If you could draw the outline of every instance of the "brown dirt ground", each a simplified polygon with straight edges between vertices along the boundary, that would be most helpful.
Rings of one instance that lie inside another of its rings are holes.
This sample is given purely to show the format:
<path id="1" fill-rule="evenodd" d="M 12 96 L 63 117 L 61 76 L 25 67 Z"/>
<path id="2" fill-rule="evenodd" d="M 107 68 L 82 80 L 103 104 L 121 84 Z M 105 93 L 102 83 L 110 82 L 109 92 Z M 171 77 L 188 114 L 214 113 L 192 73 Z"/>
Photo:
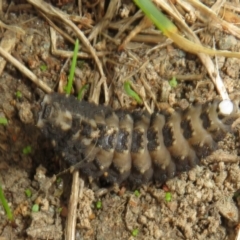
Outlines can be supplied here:
<path id="1" fill-rule="evenodd" d="M 232 198 L 240 187 L 240 176 L 237 137 L 229 134 L 223 142 L 219 143 L 221 151 L 203 161 L 202 165 L 169 181 L 163 187 L 150 184 L 139 189 L 139 196 L 128 188 L 121 187 L 119 191 L 111 191 L 99 196 L 97 186 L 90 186 L 87 180 L 81 180 L 77 212 L 76 239 L 95 239 L 99 240 L 116 239 L 199 239 L 212 240 L 235 239 L 239 220 L 239 201 Z M 10 206 L 14 213 L 14 224 L 9 224 L 2 206 L 0 204 L 0 240 L 17 239 L 64 239 L 66 218 L 68 214 L 68 202 L 70 194 L 71 173 L 60 175 L 55 182 L 54 175 L 64 170 L 64 165 L 54 154 L 48 141 L 43 138 L 35 125 L 40 100 L 45 93 L 8 62 L 0 75 L 0 116 L 8 119 L 8 126 L 0 126 L 0 182 Z M 139 17 L 124 29 L 120 31 L 136 12 L 133 1 L 119 0 L 114 15 L 102 32 L 91 41 L 95 49 L 104 55 L 100 58 L 107 79 L 106 83 L 110 100 L 107 104 L 115 108 L 142 108 L 123 91 L 123 81 L 130 80 L 134 88 L 143 97 L 147 110 L 167 106 L 185 108 L 194 101 L 204 102 L 212 99 L 218 95 L 204 67 L 196 55 L 184 52 L 169 42 L 153 26 L 140 32 L 146 36 L 157 37 L 158 44 L 138 40 L 127 43 L 123 51 L 118 51 L 119 45 L 140 21 Z M 23 1 L 7 2 L 3 1 L 3 11 L 0 19 L 6 24 L 11 25 L 18 24 L 26 33 L 12 36 L 17 42 L 10 53 L 28 68 L 53 90 L 61 92 L 69 71 L 69 62 L 63 54 L 58 55 L 51 53 L 51 42 L 48 22 L 29 4 Z M 104 90 L 98 83 L 100 78 L 95 62 L 91 59 L 79 58 L 75 79 L 75 93 L 85 84 L 90 84 L 84 99 L 104 104 L 106 97 Z M 216 28 L 202 24 L 198 36 L 205 45 L 212 47 L 213 36 L 218 49 L 240 51 L 239 39 Z M 101 4 L 110 1 L 82 1 L 82 21 L 78 21 L 78 26 L 86 36 L 90 35 L 93 28 L 104 15 L 106 10 Z M 217 57 L 220 74 L 229 93 L 235 93 L 240 90 L 239 77 L 240 60 L 235 58 Z M 68 14 L 77 15 L 79 11 L 74 2 L 60 1 L 53 4 Z M 73 45 L 57 33 L 57 49 L 72 51 Z M 75 40 L 74 32 L 56 19 L 55 24 Z M 169 85 L 169 81 L 173 76 L 177 76 L 178 84 L 174 88 Z M 172 193 L 172 198 L 170 202 L 165 201 L 166 190 Z M 24 155 L 23 149 L 27 146 L 31 146 L 32 152 Z M 0 33 L 2 39 L 8 34 L 6 29 L 2 28 Z M 195 22 L 188 23 L 194 30 L 199 22 L 195 18 Z M 33 204 L 39 204 L 40 210 L 36 212 L 32 211 Z M 31 189 L 32 197 L 27 197 L 25 193 L 27 189 Z M 98 201 L 103 205 L 100 209 L 95 208 Z M 17 90 L 23 94 L 21 98 L 16 97 Z M 138 231 L 137 237 L 132 236 L 134 231 Z M 207 2 L 210 7 L 213 2 Z"/>

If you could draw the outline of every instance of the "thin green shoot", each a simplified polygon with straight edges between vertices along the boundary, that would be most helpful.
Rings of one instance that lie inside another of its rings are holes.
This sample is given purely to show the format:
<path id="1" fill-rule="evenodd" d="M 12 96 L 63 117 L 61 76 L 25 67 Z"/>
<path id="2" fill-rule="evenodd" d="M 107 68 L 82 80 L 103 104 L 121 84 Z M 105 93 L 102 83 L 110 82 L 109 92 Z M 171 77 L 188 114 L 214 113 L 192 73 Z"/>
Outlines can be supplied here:
<path id="1" fill-rule="evenodd" d="M 102 207 L 102 202 L 100 200 L 96 202 L 96 207 L 97 209 L 101 209 Z"/>
<path id="2" fill-rule="evenodd" d="M 32 212 L 39 212 L 39 211 L 40 208 L 38 204 L 34 204 L 32 207 Z"/>
<path id="3" fill-rule="evenodd" d="M 47 65 L 43 64 L 40 66 L 40 70 L 44 72 L 45 71 L 47 70 Z"/>
<path id="4" fill-rule="evenodd" d="M 25 192 L 26 195 L 29 199 L 32 195 L 32 191 L 30 189 L 26 189 Z"/>
<path id="5" fill-rule="evenodd" d="M 84 94 L 86 90 L 87 91 L 89 87 L 89 84 L 84 84 L 86 85 L 82 86 L 83 87 L 79 90 L 77 98 L 78 100 L 82 100 Z"/>
<path id="6" fill-rule="evenodd" d="M 172 87 L 170 88 L 174 88 L 177 87 L 178 83 L 176 79 L 176 77 L 171 77 L 173 78 L 169 81 L 169 85 Z"/>
<path id="7" fill-rule="evenodd" d="M 68 77 L 68 82 L 65 90 L 67 95 L 69 95 L 71 92 L 72 87 L 73 83 L 74 74 L 76 66 L 77 60 L 77 56 L 79 48 L 79 40 L 77 39 L 75 43 L 75 45 L 73 55 L 70 71 L 70 73 Z"/>
<path id="8" fill-rule="evenodd" d="M 173 32 L 177 32 L 177 27 L 159 10 L 157 8 L 151 1 L 147 0 L 134 0 L 134 1 L 136 4 L 153 23 L 167 36 L 169 31 Z"/>
<path id="9" fill-rule="evenodd" d="M 133 237 L 135 237 L 139 234 L 139 230 L 138 229 L 134 229 L 131 233 Z"/>
<path id="10" fill-rule="evenodd" d="M 21 91 L 18 90 L 15 94 L 16 98 L 21 99 L 22 98 L 22 94 Z"/>
<path id="11" fill-rule="evenodd" d="M 165 200 L 166 202 L 170 202 L 172 199 L 172 194 L 170 192 L 166 192 L 165 195 Z"/>
<path id="12" fill-rule="evenodd" d="M 29 144 L 28 146 L 24 147 L 22 152 L 23 152 L 24 155 L 27 155 L 31 153 L 32 152 L 32 148 Z"/>
<path id="13" fill-rule="evenodd" d="M 6 126 L 8 124 L 8 120 L 4 117 L 0 117 L 0 125 L 2 125 Z"/>
<path id="14" fill-rule="evenodd" d="M 141 99 L 137 93 L 131 89 L 131 85 L 130 81 L 126 81 L 125 83 L 124 81 L 124 89 L 127 94 L 127 95 L 131 97 L 137 101 L 137 103 L 142 104 L 142 100 Z"/>
<path id="15" fill-rule="evenodd" d="M 138 197 L 140 196 L 140 191 L 139 190 L 135 190 L 134 193 L 135 196 Z"/>
<path id="16" fill-rule="evenodd" d="M 7 218 L 11 221 L 13 221 L 13 215 L 8 203 L 4 195 L 3 190 L 0 184 L 0 201 L 2 204 L 5 211 L 7 215 Z"/>

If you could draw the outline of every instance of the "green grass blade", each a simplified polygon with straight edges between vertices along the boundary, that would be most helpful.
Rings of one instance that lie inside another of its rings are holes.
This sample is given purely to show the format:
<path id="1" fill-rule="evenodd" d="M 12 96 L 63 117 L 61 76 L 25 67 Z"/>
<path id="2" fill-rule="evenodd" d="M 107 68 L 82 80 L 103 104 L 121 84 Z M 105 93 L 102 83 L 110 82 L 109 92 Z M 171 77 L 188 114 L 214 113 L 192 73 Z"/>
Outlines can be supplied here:
<path id="1" fill-rule="evenodd" d="M 136 4 L 145 14 L 165 35 L 168 35 L 168 32 L 177 32 L 177 28 L 161 11 L 149 0 L 134 0 L 134 1 Z"/>
<path id="2" fill-rule="evenodd" d="M 79 48 L 79 40 L 77 39 L 75 43 L 74 51 L 73 53 L 73 57 L 71 65 L 69 77 L 68 78 L 68 82 L 66 88 L 66 94 L 68 94 L 68 96 L 71 92 L 72 87 L 73 83 L 74 74 L 76 66 L 77 60 L 77 56 Z"/>
<path id="3" fill-rule="evenodd" d="M 2 204 L 6 212 L 7 216 L 10 221 L 13 221 L 13 215 L 11 210 L 6 199 L 4 195 L 3 190 L 0 184 L 0 201 Z"/>
<path id="4" fill-rule="evenodd" d="M 2 125 L 6 126 L 8 123 L 7 119 L 4 117 L 0 117 L 0 125 Z"/>
<path id="5" fill-rule="evenodd" d="M 138 94 L 134 91 L 131 89 L 131 85 L 130 81 L 126 81 L 125 83 L 124 81 L 124 90 L 126 91 L 127 95 L 133 98 L 140 104 L 142 103 L 142 101 Z"/>
<path id="6" fill-rule="evenodd" d="M 89 86 L 89 84 L 85 84 L 79 91 L 77 99 L 80 100 L 82 100 L 84 92 L 87 90 L 88 90 Z"/>

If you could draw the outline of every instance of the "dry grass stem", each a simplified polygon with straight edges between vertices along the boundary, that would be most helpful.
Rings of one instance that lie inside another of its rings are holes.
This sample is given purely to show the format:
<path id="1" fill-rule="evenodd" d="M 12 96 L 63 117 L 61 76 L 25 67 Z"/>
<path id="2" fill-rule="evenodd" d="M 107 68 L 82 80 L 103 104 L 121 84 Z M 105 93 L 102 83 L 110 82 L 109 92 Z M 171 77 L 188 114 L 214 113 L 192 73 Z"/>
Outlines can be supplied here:
<path id="1" fill-rule="evenodd" d="M 47 21 L 51 27 L 50 26 L 50 31 L 52 26 L 53 30 L 54 29 L 67 40 L 71 43 L 74 44 L 75 44 L 75 40 L 72 38 L 61 29 L 52 22 L 43 12 L 39 11 L 39 12 Z"/>
<path id="2" fill-rule="evenodd" d="M 232 35 L 237 37 L 240 38 L 240 30 L 238 27 L 231 23 L 225 21 L 218 16 L 214 11 L 203 4 L 199 1 L 189 0 L 179 0 L 185 2 L 186 2 L 195 7 L 194 11 L 195 11 L 197 15 L 199 12 L 205 16 L 205 20 L 204 22 L 218 28 L 221 26 L 222 30 L 227 31 L 232 34 Z M 206 17 L 207 15 L 207 19 Z"/>
<path id="3" fill-rule="evenodd" d="M 73 56 L 73 52 L 72 51 L 68 51 L 64 50 L 56 49 L 56 46 L 55 46 L 51 48 L 53 55 L 61 57 L 68 58 Z M 93 57 L 90 54 L 82 52 L 80 52 L 76 55 L 80 58 L 85 59 L 90 59 Z M 99 57 L 103 57 L 107 55 L 109 53 L 107 52 L 98 52 L 97 55 Z"/>
<path id="4" fill-rule="evenodd" d="M 8 7 L 8 11 L 11 12 L 17 12 L 24 11 L 33 10 L 33 6 L 29 4 L 21 4 L 13 5 L 11 3 Z"/>
<path id="5" fill-rule="evenodd" d="M 0 55 L 1 55 L 8 61 L 12 64 L 21 72 L 26 76 L 34 83 L 40 88 L 47 93 L 51 93 L 52 91 L 52 89 L 47 86 L 44 82 L 38 79 L 36 75 L 35 75 L 21 63 L 16 59 L 13 57 L 1 47 L 0 48 Z"/>
<path id="6" fill-rule="evenodd" d="M 163 42 L 166 41 L 166 37 L 162 35 L 157 35 L 159 36 L 153 35 L 147 35 L 141 34 L 137 34 L 137 35 L 132 37 L 132 39 L 129 39 L 135 42 L 148 43 L 154 44 L 158 44 Z"/>
<path id="7" fill-rule="evenodd" d="M 157 101 L 156 96 L 152 90 L 151 85 L 150 87 L 149 83 L 144 75 L 144 74 L 142 71 L 140 79 L 143 84 L 144 88 L 147 93 L 147 97 L 148 95 L 153 101 L 155 105 L 157 105 Z M 147 107 L 146 107 L 148 111 L 151 115 L 152 112 L 153 114 L 154 108 L 152 108 L 147 105 Z M 145 102 L 144 100 L 144 105 L 146 106 Z"/>
<path id="8" fill-rule="evenodd" d="M 141 30 L 146 28 L 150 26 L 152 26 L 152 22 L 146 17 L 144 17 L 141 21 L 130 33 L 124 40 L 122 44 L 119 46 L 118 50 L 120 50 L 120 51 L 124 49 L 128 42 L 130 42 L 132 38 L 136 36 L 140 31 L 141 33 Z"/>
<path id="9" fill-rule="evenodd" d="M 219 14 L 220 10 L 226 1 L 227 0 L 217 0 L 212 6 L 211 8 L 213 12 L 216 12 L 214 13 Z"/>
<path id="10" fill-rule="evenodd" d="M 66 232 L 65 239 L 70 240 L 75 240 L 76 222 L 77 209 L 79 194 L 80 184 L 79 175 L 79 171 L 74 171 L 73 176 L 72 186 L 71 193 L 68 206 L 68 212 L 66 224 Z"/>
<path id="11" fill-rule="evenodd" d="M 107 11 L 105 15 L 101 20 L 93 29 L 91 33 L 88 38 L 89 42 L 90 41 L 97 37 L 97 35 L 103 31 L 108 25 L 110 21 L 111 21 L 115 14 L 117 10 L 118 6 L 119 0 L 111 0 L 108 7 Z"/>
<path id="12" fill-rule="evenodd" d="M 17 37 L 16 33 L 11 31 L 12 30 L 6 30 L 4 34 L 2 39 L 0 45 L 6 52 L 11 53 L 15 46 L 17 42 Z M 4 58 L 0 58 L 0 75 L 1 75 L 4 69 L 6 64 L 6 60 Z"/>
<path id="13" fill-rule="evenodd" d="M 198 81 L 203 79 L 203 74 L 190 74 L 188 75 L 174 75 L 175 78 L 179 81 L 196 81 L 196 80 Z M 168 78 L 170 79 L 174 76 L 170 76 Z"/>
<path id="14" fill-rule="evenodd" d="M 114 23 L 110 24 L 109 27 L 109 28 L 113 27 L 112 28 L 118 29 L 118 33 L 115 35 L 115 39 L 119 38 L 122 33 L 123 35 L 123 32 L 127 30 L 133 22 L 142 17 L 143 17 L 142 11 L 138 10 L 140 11 L 138 11 L 134 14 L 135 15 L 128 18 L 124 19 L 124 23 L 121 22 L 123 21 L 121 21 Z"/>
<path id="15" fill-rule="evenodd" d="M 93 22 L 92 20 L 88 18 L 83 16 L 84 17 L 82 17 L 75 15 L 69 15 L 69 19 L 74 22 L 78 24 L 82 25 L 87 28 L 91 29 L 94 27 L 91 25 Z"/>
<path id="16" fill-rule="evenodd" d="M 69 58 L 73 56 L 73 52 L 71 51 L 61 50 L 56 48 L 57 43 L 56 45 L 57 40 L 56 31 L 52 28 L 50 27 L 51 46 L 51 51 L 53 55 L 58 56 L 65 58 Z M 78 57 L 84 59 L 90 59 L 93 57 L 90 54 L 82 52 L 78 52 Z M 97 52 L 97 56 L 100 57 L 106 56 L 109 53 L 105 52 Z"/>
<path id="17" fill-rule="evenodd" d="M 101 80 L 99 75 L 98 72 L 95 72 L 94 78 L 92 83 L 91 85 L 89 97 L 89 102 L 93 102 L 93 103 L 97 104 L 99 103 L 99 99 L 101 91 L 101 86 L 103 83 L 103 81 Z"/>
<path id="18" fill-rule="evenodd" d="M 146 55 L 150 55 L 152 52 L 158 50 L 156 49 L 161 49 L 168 46 L 169 45 L 173 43 L 173 41 L 171 39 L 167 38 L 166 38 L 164 43 L 161 43 L 148 50 L 146 53 Z M 151 60 L 151 57 L 150 58 Z"/>
<path id="19" fill-rule="evenodd" d="M 82 0 L 78 0 L 78 6 L 79 16 L 82 17 Z"/>
<path id="20" fill-rule="evenodd" d="M 122 84 L 123 83 L 128 80 L 130 79 L 140 71 L 143 69 L 145 69 L 147 65 L 149 62 L 149 60 L 146 60 L 141 66 L 134 71 L 133 71 L 128 75 L 121 79 Z"/>
<path id="21" fill-rule="evenodd" d="M 17 26 L 11 25 L 7 25 L 1 21 L 0 22 L 0 27 L 7 29 L 17 34 L 23 34 L 24 36 L 25 32 L 22 28 L 21 28 Z"/>
<path id="22" fill-rule="evenodd" d="M 240 4 L 238 3 L 230 2 L 232 3 L 228 2 L 225 2 L 224 4 L 224 8 L 230 9 L 231 10 L 235 12 L 240 12 Z"/>
<path id="23" fill-rule="evenodd" d="M 237 14 L 233 12 L 231 11 L 233 10 L 229 10 L 225 8 L 221 8 L 219 13 L 221 17 L 225 20 L 230 23 L 232 23 L 236 25 L 238 24 L 239 26 L 240 22 L 240 16 Z"/>

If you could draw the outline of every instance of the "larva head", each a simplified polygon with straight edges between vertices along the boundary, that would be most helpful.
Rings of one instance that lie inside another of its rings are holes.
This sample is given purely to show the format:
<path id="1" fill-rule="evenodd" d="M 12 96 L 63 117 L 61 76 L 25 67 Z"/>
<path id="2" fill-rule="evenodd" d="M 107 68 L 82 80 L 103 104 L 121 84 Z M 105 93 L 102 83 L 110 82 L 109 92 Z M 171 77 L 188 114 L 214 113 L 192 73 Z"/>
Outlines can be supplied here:
<path id="1" fill-rule="evenodd" d="M 72 116 L 70 112 L 68 110 L 64 109 L 63 104 L 59 101 L 55 101 L 54 96 L 55 95 L 46 95 L 43 100 L 41 104 L 41 109 L 42 107 L 41 113 L 40 111 L 38 120 L 37 124 L 37 127 L 42 128 L 46 127 L 47 125 L 55 128 L 61 130 L 66 131 L 70 129 L 72 125 Z"/>

